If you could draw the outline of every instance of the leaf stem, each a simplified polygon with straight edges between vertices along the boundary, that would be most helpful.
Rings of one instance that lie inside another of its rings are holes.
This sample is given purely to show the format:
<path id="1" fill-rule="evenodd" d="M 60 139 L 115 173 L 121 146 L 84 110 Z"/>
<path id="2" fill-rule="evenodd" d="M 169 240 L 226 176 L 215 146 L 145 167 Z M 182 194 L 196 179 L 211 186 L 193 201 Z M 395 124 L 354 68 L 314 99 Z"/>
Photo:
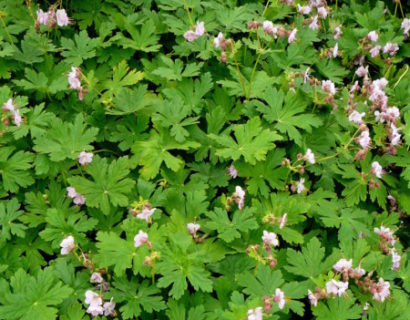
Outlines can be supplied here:
<path id="1" fill-rule="evenodd" d="M 240 71 L 239 65 L 237 60 L 236 53 L 234 46 L 234 42 L 232 42 L 232 51 L 236 67 L 237 72 L 239 76 L 240 81 L 242 88 L 245 99 L 246 97 L 246 90 L 244 80 L 241 72 Z"/>
<path id="2" fill-rule="evenodd" d="M 193 22 L 188 6 L 186 0 L 184 0 L 184 6 L 187 13 L 190 24 L 193 29 L 195 26 L 195 24 Z"/>
<path id="3" fill-rule="evenodd" d="M 252 72 L 249 84 L 249 88 L 248 93 L 246 97 L 246 99 L 250 99 L 249 98 L 251 94 L 252 87 L 252 83 L 256 70 L 256 68 L 257 66 L 262 53 L 263 52 L 259 52 L 259 53 L 255 62 Z"/>
<path id="4" fill-rule="evenodd" d="M 262 16 L 265 16 L 265 14 L 268 8 L 268 6 L 270 2 L 270 0 L 267 0 L 267 2 L 264 9 Z"/>
<path id="5" fill-rule="evenodd" d="M 0 19 L 2 23 L 4 29 L 11 43 L 14 45 L 13 39 L 12 38 L 10 34 L 3 18 L 4 14 L 4 12 L 0 11 Z"/>
<path id="6" fill-rule="evenodd" d="M 406 63 L 406 71 L 400 76 L 398 80 L 393 87 L 393 89 L 396 88 L 396 87 L 402 79 L 406 74 L 408 72 L 409 68 L 409 67 Z"/>

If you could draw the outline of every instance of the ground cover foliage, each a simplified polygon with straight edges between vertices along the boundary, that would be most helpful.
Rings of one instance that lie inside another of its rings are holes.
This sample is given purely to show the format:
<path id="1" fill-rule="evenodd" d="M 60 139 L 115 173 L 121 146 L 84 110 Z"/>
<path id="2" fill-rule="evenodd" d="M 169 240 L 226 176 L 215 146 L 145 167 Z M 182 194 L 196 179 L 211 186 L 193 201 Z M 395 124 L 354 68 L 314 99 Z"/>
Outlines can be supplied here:
<path id="1" fill-rule="evenodd" d="M 211 319 L 242 320 L 281 319 L 409 319 L 410 268 L 408 261 L 408 214 L 410 210 L 410 187 L 409 28 L 405 3 L 398 1 L 351 1 L 115 0 L 76 0 L 52 2 L 42 1 L 0 0 L 0 103 L 2 107 L 0 130 L 0 319 Z"/>

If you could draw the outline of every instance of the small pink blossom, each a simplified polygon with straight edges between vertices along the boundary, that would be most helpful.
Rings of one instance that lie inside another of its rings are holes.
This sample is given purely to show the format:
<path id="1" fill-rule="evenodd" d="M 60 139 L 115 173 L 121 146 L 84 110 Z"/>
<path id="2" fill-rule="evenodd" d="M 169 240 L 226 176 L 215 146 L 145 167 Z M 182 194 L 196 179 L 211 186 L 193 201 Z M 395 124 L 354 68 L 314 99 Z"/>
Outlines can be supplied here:
<path id="1" fill-rule="evenodd" d="M 335 59 L 338 55 L 338 47 L 339 49 L 338 44 L 337 42 L 332 50 L 333 59 L 334 57 Z"/>
<path id="2" fill-rule="evenodd" d="M 11 98 L 9 99 L 3 104 L 2 108 L 3 112 L 13 112 L 15 111 L 15 107 L 13 101 L 13 99 Z"/>
<path id="3" fill-rule="evenodd" d="M 305 184 L 305 179 L 303 178 L 301 178 L 297 185 L 297 192 L 298 194 L 302 193 L 305 189 L 304 182 Z"/>
<path id="4" fill-rule="evenodd" d="M 85 300 L 85 304 L 88 304 L 89 306 L 87 310 L 87 313 L 91 314 L 94 318 L 95 317 L 99 315 L 103 315 L 104 311 L 102 304 L 102 299 L 100 295 L 90 290 L 87 290 L 85 294 L 86 299 Z"/>
<path id="5" fill-rule="evenodd" d="M 68 75 L 68 82 L 70 86 L 70 89 L 79 90 L 81 87 L 81 71 L 80 69 L 76 67 L 72 67 L 71 70 L 71 71 Z"/>
<path id="6" fill-rule="evenodd" d="M 197 22 L 196 26 L 194 31 L 192 30 L 187 31 L 184 35 L 185 39 L 190 42 L 191 42 L 197 39 L 203 35 L 205 31 L 204 22 Z"/>
<path id="7" fill-rule="evenodd" d="M 377 45 L 371 49 L 370 50 L 371 57 L 375 58 L 376 57 L 380 54 L 381 46 L 379 45 Z"/>
<path id="8" fill-rule="evenodd" d="M 361 89 L 358 81 L 356 80 L 354 84 L 351 86 L 350 91 L 352 93 L 356 91 L 360 91 Z"/>
<path id="9" fill-rule="evenodd" d="M 297 9 L 299 14 L 306 15 L 308 15 L 312 10 L 312 9 L 309 5 L 303 6 L 302 6 L 299 4 L 297 4 Z"/>
<path id="10" fill-rule="evenodd" d="M 331 95 L 335 95 L 336 91 L 335 84 L 330 80 L 322 80 L 322 90 L 331 94 Z"/>
<path id="11" fill-rule="evenodd" d="M 23 117 L 20 114 L 19 110 L 17 108 L 13 113 L 12 118 L 14 122 L 17 127 L 21 127 L 20 126 L 23 121 Z"/>
<path id="12" fill-rule="evenodd" d="M 328 294 L 333 294 L 339 296 L 339 297 L 345 294 L 345 293 L 348 288 L 348 282 L 337 281 L 333 279 L 326 283 L 326 290 Z"/>
<path id="13" fill-rule="evenodd" d="M 291 32 L 288 37 L 288 42 L 289 44 L 293 42 L 296 38 L 297 30 L 298 32 L 297 28 L 294 28 Z"/>
<path id="14" fill-rule="evenodd" d="M 233 193 L 233 197 L 238 206 L 238 207 L 240 210 L 243 209 L 245 201 L 245 191 L 240 186 L 236 186 L 235 188 L 235 192 Z"/>
<path id="15" fill-rule="evenodd" d="M 196 31 L 189 30 L 185 32 L 184 37 L 188 42 L 192 42 L 200 37 L 194 32 Z"/>
<path id="16" fill-rule="evenodd" d="M 103 278 L 99 272 L 93 272 L 90 278 L 90 282 L 93 283 L 101 283 L 103 282 Z"/>
<path id="17" fill-rule="evenodd" d="M 339 26 L 335 28 L 333 36 L 334 38 L 334 40 L 338 40 L 341 36 L 344 33 L 341 30 L 341 25 L 339 25 Z"/>
<path id="18" fill-rule="evenodd" d="M 213 43 L 214 43 L 214 47 L 216 48 L 220 48 L 225 40 L 225 38 L 222 32 L 219 32 L 217 37 L 215 37 Z"/>
<path id="19" fill-rule="evenodd" d="M 356 124 L 361 124 L 363 123 L 362 119 L 365 115 L 365 112 L 360 113 L 355 110 L 348 116 L 349 121 L 354 122 Z"/>
<path id="20" fill-rule="evenodd" d="M 378 41 L 379 36 L 378 35 L 376 31 L 372 31 L 368 33 L 367 37 L 370 41 L 374 42 Z"/>
<path id="21" fill-rule="evenodd" d="M 113 298 L 111 298 L 110 301 L 104 303 L 103 308 L 104 312 L 104 316 L 109 316 L 113 315 L 113 313 L 115 309 L 116 304 L 115 303 L 113 300 Z"/>
<path id="22" fill-rule="evenodd" d="M 390 139 L 392 145 L 394 146 L 399 144 L 401 139 L 401 134 L 398 132 L 402 129 L 396 127 L 392 122 L 390 125 L 391 136 Z"/>
<path id="23" fill-rule="evenodd" d="M 368 66 L 364 67 L 365 66 L 360 66 L 355 72 L 355 73 L 358 77 L 363 78 L 368 76 Z"/>
<path id="24" fill-rule="evenodd" d="M 200 229 L 200 225 L 196 223 L 188 223 L 186 227 L 187 227 L 188 232 L 193 236 L 196 235 L 197 231 Z"/>
<path id="25" fill-rule="evenodd" d="M 287 213 L 285 213 L 282 217 L 280 221 L 280 225 L 279 228 L 282 229 L 283 229 L 288 219 Z"/>
<path id="26" fill-rule="evenodd" d="M 75 248 L 74 237 L 70 235 L 69 237 L 64 238 L 60 244 L 61 250 L 61 254 L 63 255 L 67 255 L 72 252 Z"/>
<path id="27" fill-rule="evenodd" d="M 148 234 L 145 232 L 141 230 L 140 229 L 138 233 L 134 238 L 134 246 L 137 248 L 147 243 L 148 241 Z"/>
<path id="28" fill-rule="evenodd" d="M 384 54 L 385 53 L 387 53 L 391 56 L 393 56 L 399 49 L 399 48 L 398 44 L 394 43 L 387 42 L 383 49 Z"/>
<path id="29" fill-rule="evenodd" d="M 401 30 L 402 28 L 405 36 L 409 36 L 410 24 L 410 19 L 408 18 L 404 18 L 401 24 Z"/>
<path id="30" fill-rule="evenodd" d="M 366 130 L 361 133 L 361 134 L 356 140 L 359 145 L 364 149 L 367 149 L 369 147 L 371 140 L 369 135 L 369 131 L 367 130 Z"/>
<path id="31" fill-rule="evenodd" d="M 352 277 L 357 279 L 358 278 L 363 277 L 361 276 L 365 275 L 366 272 L 360 265 L 355 268 L 351 270 L 350 275 Z"/>
<path id="32" fill-rule="evenodd" d="M 70 24 L 70 21 L 65 10 L 66 9 L 58 9 L 56 12 L 56 17 L 57 25 L 61 27 L 64 26 L 66 26 Z"/>
<path id="33" fill-rule="evenodd" d="M 380 278 L 373 291 L 373 299 L 380 302 L 384 302 L 384 300 L 390 296 L 390 284 L 388 281 L 384 281 L 383 278 Z"/>
<path id="34" fill-rule="evenodd" d="M 373 161 L 371 165 L 371 173 L 375 175 L 376 177 L 380 179 L 383 173 L 383 169 L 381 165 L 377 161 Z"/>
<path id="35" fill-rule="evenodd" d="M 265 33 L 268 34 L 272 35 L 276 37 L 278 30 L 278 28 L 273 25 L 272 21 L 269 21 L 267 20 L 263 22 L 263 28 Z"/>
<path id="36" fill-rule="evenodd" d="M 390 268 L 394 271 L 398 270 L 400 268 L 401 258 L 401 257 L 393 247 L 390 251 L 390 254 L 392 258 L 392 268 Z"/>
<path id="37" fill-rule="evenodd" d="M 378 234 L 380 238 L 384 239 L 385 240 L 392 245 L 394 245 L 395 244 L 394 233 L 390 228 L 385 227 L 382 225 L 381 224 L 380 228 L 374 228 L 374 232 Z"/>
<path id="38" fill-rule="evenodd" d="M 37 12 L 37 17 L 36 22 L 41 25 L 48 25 L 49 17 L 49 16 L 48 12 L 45 12 L 41 9 L 40 8 Z"/>
<path id="39" fill-rule="evenodd" d="M 274 247 L 279 245 L 279 241 L 276 234 L 272 232 L 269 232 L 265 230 L 264 229 L 262 239 L 265 245 L 271 246 L 275 246 Z"/>
<path id="40" fill-rule="evenodd" d="M 78 160 L 81 165 L 83 165 L 91 163 L 93 158 L 93 153 L 84 151 L 82 151 L 79 155 Z"/>
<path id="41" fill-rule="evenodd" d="M 318 299 L 315 294 L 313 294 L 311 290 L 308 290 L 308 297 L 311 305 L 315 306 L 316 308 L 318 301 Z"/>
<path id="42" fill-rule="evenodd" d="M 273 301 L 274 301 L 278 303 L 279 309 L 281 309 L 281 311 L 284 307 L 286 302 L 285 300 L 285 296 L 284 293 L 281 289 L 277 288 L 275 291 L 275 296 L 274 294 Z"/>
<path id="43" fill-rule="evenodd" d="M 303 158 L 307 161 L 312 164 L 315 164 L 315 156 L 311 149 L 309 147 L 306 152 L 306 153 Z"/>
<path id="44" fill-rule="evenodd" d="M 343 258 L 339 260 L 333 267 L 334 270 L 341 273 L 347 271 L 352 268 L 352 259 L 348 260 L 347 260 Z"/>
<path id="45" fill-rule="evenodd" d="M 75 188 L 71 187 L 68 187 L 66 188 L 67 192 L 67 196 L 72 199 L 73 199 L 73 202 L 77 205 L 82 205 L 85 203 L 85 199 L 84 196 L 76 192 Z"/>
<path id="46" fill-rule="evenodd" d="M 320 18 L 325 19 L 326 19 L 326 18 L 328 14 L 328 13 L 325 7 L 319 7 L 318 9 L 317 7 L 317 12 Z"/>
<path id="47" fill-rule="evenodd" d="M 262 307 L 256 307 L 258 308 L 248 310 L 247 320 L 263 320 L 263 311 Z"/>
<path id="48" fill-rule="evenodd" d="M 315 16 L 311 18 L 309 25 L 309 28 L 313 30 L 318 30 L 320 26 L 319 22 L 318 21 L 318 17 L 316 14 Z"/>
<path id="49" fill-rule="evenodd" d="M 236 177 L 237 179 L 238 173 L 238 172 L 236 168 L 235 168 L 233 164 L 231 164 L 229 168 L 229 174 L 231 177 L 235 179 Z"/>
<path id="50" fill-rule="evenodd" d="M 147 222 L 149 222 L 152 216 L 156 210 L 156 208 L 152 208 L 145 206 L 144 206 L 141 212 L 135 216 L 139 219 L 144 220 Z"/>

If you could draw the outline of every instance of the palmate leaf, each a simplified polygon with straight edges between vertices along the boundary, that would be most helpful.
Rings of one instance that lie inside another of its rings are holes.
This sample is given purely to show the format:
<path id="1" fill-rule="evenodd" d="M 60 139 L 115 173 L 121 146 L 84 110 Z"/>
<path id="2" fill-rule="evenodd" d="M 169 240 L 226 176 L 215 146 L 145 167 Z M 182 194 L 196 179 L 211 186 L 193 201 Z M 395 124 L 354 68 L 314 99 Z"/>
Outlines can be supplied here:
<path id="1" fill-rule="evenodd" d="M 74 41 L 70 39 L 66 38 L 62 38 L 61 41 L 62 46 L 65 50 L 60 54 L 64 57 L 67 64 L 77 66 L 81 65 L 83 61 L 94 57 L 96 53 L 95 49 L 98 44 L 98 39 L 90 39 L 88 35 L 86 30 L 83 30 L 79 33 L 74 35 Z"/>
<path id="2" fill-rule="evenodd" d="M 210 221 L 206 222 L 206 227 L 212 230 L 217 230 L 218 234 L 218 237 L 229 243 L 235 239 L 240 237 L 241 235 L 240 231 L 244 232 L 248 230 L 252 230 L 258 227 L 256 220 L 253 215 L 256 211 L 252 208 L 246 208 L 242 211 L 236 210 L 231 221 L 228 216 L 226 210 L 219 208 L 214 208 L 216 209 L 212 212 L 207 213 L 208 218 L 209 216 Z"/>
<path id="3" fill-rule="evenodd" d="M 25 237 L 25 230 L 28 228 L 23 224 L 17 222 L 19 217 L 23 214 L 23 211 L 17 210 L 21 207 L 17 199 L 13 198 L 12 200 L 8 201 L 6 206 L 4 202 L 0 203 L 0 239 L 10 240 L 12 235 L 15 235 L 19 237 Z"/>
<path id="4" fill-rule="evenodd" d="M 321 247 L 320 241 L 316 238 L 312 238 L 306 246 L 302 248 L 302 252 L 298 252 L 291 248 L 287 249 L 287 261 L 289 265 L 285 267 L 286 270 L 296 275 L 302 276 L 306 278 L 315 277 L 324 272 L 326 272 L 331 269 L 331 266 L 337 261 L 339 253 L 335 252 L 323 261 L 325 254 L 325 248 Z"/>
<path id="5" fill-rule="evenodd" d="M 265 296 L 270 296 L 275 293 L 275 289 L 280 287 L 284 282 L 281 271 L 278 270 L 274 271 L 268 266 L 260 265 L 255 275 L 248 272 L 240 274 L 237 279 L 239 284 L 246 288 L 242 291 L 247 294 L 255 297 L 262 298 Z"/>
<path id="6" fill-rule="evenodd" d="M 244 157 L 245 161 L 253 165 L 258 161 L 264 160 L 268 151 L 273 149 L 275 145 L 274 145 L 273 141 L 280 140 L 281 136 L 267 129 L 263 129 L 260 119 L 256 117 L 250 120 L 245 124 L 233 125 L 233 128 L 235 139 L 226 134 L 219 135 L 211 134 L 208 136 L 218 143 L 216 155 L 224 159 L 231 159 L 235 161 L 239 159 L 242 155 Z"/>
<path id="7" fill-rule="evenodd" d="M 28 152 L 20 151 L 13 153 L 15 147 L 0 147 L 0 172 L 2 179 L 2 186 L 4 190 L 13 192 L 17 192 L 20 187 L 26 187 L 34 183 L 34 180 L 31 173 L 28 169 L 32 168 L 33 154 Z"/>
<path id="8" fill-rule="evenodd" d="M 316 307 L 312 308 L 314 314 L 318 320 L 326 320 L 330 319 L 335 320 L 343 320 L 356 319 L 360 319 L 363 311 L 361 306 L 354 304 L 354 299 L 350 297 L 342 297 L 340 298 L 334 298 L 326 299 L 325 302 L 320 301 Z"/>
<path id="9" fill-rule="evenodd" d="M 101 209 L 104 214 L 110 214 L 110 204 L 114 207 L 121 206 L 127 206 L 129 201 L 127 196 L 135 184 L 135 181 L 127 177 L 130 171 L 131 161 L 126 157 L 122 157 L 112 161 L 109 165 L 106 159 L 95 156 L 91 164 L 87 166 L 86 171 L 91 177 L 91 179 L 79 176 L 75 176 L 68 179 L 69 183 L 80 193 L 85 196 L 87 205 L 93 207 Z"/>
<path id="10" fill-rule="evenodd" d="M 152 74 L 164 78 L 168 80 L 174 80 L 181 81 L 185 77 L 191 77 L 199 75 L 200 70 L 203 64 L 204 63 L 198 63 L 200 64 L 195 63 L 187 64 L 184 68 L 184 63 L 179 59 L 173 60 L 165 56 L 161 56 L 160 60 L 162 61 L 163 66 L 161 66 L 152 71 Z"/>
<path id="11" fill-rule="evenodd" d="M 142 309 L 149 313 L 165 309 L 165 304 L 161 295 L 159 296 L 160 290 L 154 286 L 150 286 L 149 282 L 146 280 L 141 283 L 139 283 L 135 277 L 132 282 L 124 276 L 120 278 L 115 278 L 114 280 L 112 292 L 114 299 L 117 303 L 124 303 L 119 309 L 124 319 L 135 319 L 140 316 Z"/>
<path id="12" fill-rule="evenodd" d="M 7 290 L 4 294 L 0 296 L 0 319 L 19 320 L 29 320 L 33 319 L 44 320 L 57 319 L 57 306 L 72 293 L 72 289 L 66 286 L 62 285 L 61 281 L 56 280 L 50 267 L 42 271 L 39 271 L 35 277 L 28 275 L 20 268 L 11 278 L 10 284 L 11 288 Z"/>
<path id="13" fill-rule="evenodd" d="M 34 142 L 35 143 L 34 150 L 40 153 L 49 154 L 51 161 L 61 161 L 68 158 L 69 159 L 77 160 L 79 153 L 84 150 L 88 151 L 92 149 L 91 142 L 95 140 L 98 130 L 97 128 L 87 128 L 83 120 L 83 116 L 80 112 L 76 117 L 73 123 L 63 122 L 60 118 L 56 119 L 45 135 L 37 137 Z"/>
<path id="14" fill-rule="evenodd" d="M 133 90 L 126 88 L 121 88 L 117 93 L 114 98 L 114 103 L 112 108 L 107 109 L 106 113 L 112 115 L 124 115 L 131 114 L 143 109 L 150 104 L 149 96 L 146 96 L 147 92 L 147 86 L 140 86 Z"/>
<path id="15" fill-rule="evenodd" d="M 298 145 L 302 145 L 302 137 L 300 130 L 302 129 L 310 133 L 314 127 L 318 127 L 322 124 L 322 120 L 316 115 L 309 113 L 304 113 L 307 106 L 306 98 L 303 98 L 299 93 L 295 94 L 289 91 L 286 97 L 282 91 L 278 91 L 274 88 L 269 88 L 264 93 L 263 98 L 269 105 L 265 105 L 260 103 L 257 104 L 257 109 L 262 113 L 264 118 L 270 123 L 275 123 L 275 129 L 282 133 L 286 133 L 290 139 L 294 140 Z"/>

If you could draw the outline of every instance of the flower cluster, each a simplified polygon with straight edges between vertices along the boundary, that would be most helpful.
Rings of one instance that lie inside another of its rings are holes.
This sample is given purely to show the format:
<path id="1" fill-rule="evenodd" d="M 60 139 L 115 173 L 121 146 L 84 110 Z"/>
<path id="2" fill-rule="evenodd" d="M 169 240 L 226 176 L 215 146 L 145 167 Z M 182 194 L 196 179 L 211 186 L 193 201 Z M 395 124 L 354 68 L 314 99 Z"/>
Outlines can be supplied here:
<path id="1" fill-rule="evenodd" d="M 84 196 L 81 194 L 77 192 L 76 192 L 75 188 L 71 186 L 66 188 L 67 192 L 67 196 L 72 199 L 73 199 L 74 204 L 79 205 L 79 206 L 84 205 L 86 200 Z"/>
<path id="2" fill-rule="evenodd" d="M 195 29 L 186 31 L 184 35 L 184 38 L 189 42 L 191 42 L 197 39 L 203 35 L 204 35 L 205 31 L 205 29 L 204 22 L 197 22 Z"/>
<path id="3" fill-rule="evenodd" d="M 67 26 L 71 23 L 71 19 L 68 16 L 65 9 L 57 9 L 57 5 L 55 4 L 49 7 L 48 11 L 44 12 L 41 8 L 37 12 L 37 17 L 35 27 L 36 25 L 36 29 L 39 29 L 42 24 L 51 28 L 55 28 L 57 26 L 62 27 Z"/>
<path id="4" fill-rule="evenodd" d="M 115 304 L 112 297 L 110 300 L 103 303 L 103 297 L 97 293 L 96 293 L 91 290 L 87 290 L 85 293 L 85 304 L 89 305 L 86 311 L 94 317 L 105 315 L 103 316 L 115 316 Z"/>
<path id="5" fill-rule="evenodd" d="M 11 113 L 11 118 L 16 126 L 19 127 L 23 121 L 23 118 L 20 113 L 19 109 L 16 108 L 14 104 L 13 98 L 10 98 L 3 104 L 2 109 L 3 113 L 7 114 L 3 116 L 2 119 L 3 124 L 8 125 L 9 123 L 7 113 Z"/>

